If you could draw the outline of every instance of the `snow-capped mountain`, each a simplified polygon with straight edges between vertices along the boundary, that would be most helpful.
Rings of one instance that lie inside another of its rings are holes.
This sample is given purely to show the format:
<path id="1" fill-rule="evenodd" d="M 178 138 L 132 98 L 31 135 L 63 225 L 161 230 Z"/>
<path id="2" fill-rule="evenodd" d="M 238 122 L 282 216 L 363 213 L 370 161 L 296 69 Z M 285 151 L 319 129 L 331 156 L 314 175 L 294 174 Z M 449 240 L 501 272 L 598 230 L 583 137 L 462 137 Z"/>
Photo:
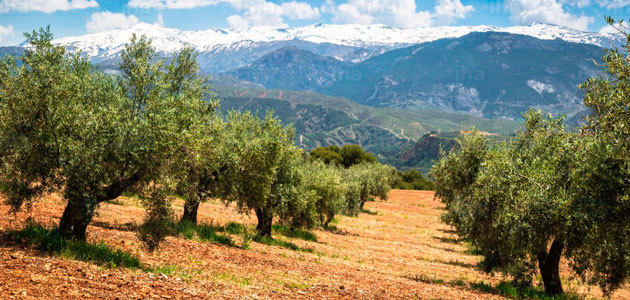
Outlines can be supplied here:
<path id="1" fill-rule="evenodd" d="M 132 34 L 145 35 L 153 40 L 153 45 L 157 51 L 165 55 L 173 53 L 188 45 L 192 46 L 199 52 L 202 69 L 210 73 L 218 73 L 246 65 L 268 53 L 283 47 L 292 46 L 321 55 L 333 57 L 340 60 L 359 62 L 386 51 L 445 38 L 457 38 L 473 32 L 503 32 L 526 35 L 542 39 L 560 39 L 571 42 L 590 44 L 606 47 L 620 43 L 622 37 L 615 35 L 579 31 L 554 25 L 538 24 L 527 26 L 500 27 L 486 26 L 454 26 L 402 29 L 378 24 L 374 25 L 324 25 L 320 24 L 294 28 L 276 27 L 254 27 L 247 29 L 212 29 L 196 31 L 185 31 L 143 23 L 130 28 L 58 39 L 54 42 L 84 52 L 96 63 L 106 63 L 116 59 L 123 47 L 129 40 Z"/>

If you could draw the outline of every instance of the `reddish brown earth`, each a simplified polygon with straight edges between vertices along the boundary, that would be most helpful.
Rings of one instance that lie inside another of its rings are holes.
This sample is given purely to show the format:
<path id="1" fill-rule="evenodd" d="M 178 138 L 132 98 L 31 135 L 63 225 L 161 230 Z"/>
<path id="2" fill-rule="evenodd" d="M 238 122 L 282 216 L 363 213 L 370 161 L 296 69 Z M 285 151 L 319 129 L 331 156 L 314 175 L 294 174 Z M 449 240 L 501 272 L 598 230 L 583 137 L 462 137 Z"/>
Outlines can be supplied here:
<path id="1" fill-rule="evenodd" d="M 457 240 L 450 228 L 439 221 L 443 205 L 434 199 L 432 192 L 395 190 L 387 202 L 368 203 L 366 208 L 377 214 L 361 214 L 358 218 L 338 217 L 337 232 L 315 230 L 318 241 L 312 242 L 287 238 L 275 233 L 275 238 L 290 241 L 302 247 L 312 248 L 314 253 L 299 252 L 252 242 L 249 250 L 170 237 L 155 254 L 146 252 L 128 225 L 141 223 L 143 212 L 136 199 L 120 198 L 116 204 L 103 204 L 94 222 L 88 229 L 88 242 L 102 241 L 113 248 L 125 250 L 138 257 L 146 265 L 153 267 L 170 267 L 169 275 L 126 269 L 109 269 L 92 264 L 44 254 L 37 250 L 3 242 L 0 246 L 0 299 L 46 298 L 83 299 L 87 298 L 136 299 L 242 298 L 249 299 L 280 298 L 329 299 L 414 299 L 479 299 L 502 298 L 496 295 L 483 293 L 473 288 L 470 284 L 482 282 L 493 285 L 505 279 L 497 275 L 491 276 L 478 272 L 474 266 L 481 257 L 467 254 L 465 245 Z M 64 205 L 58 196 L 50 196 L 34 205 L 31 211 L 8 217 L 8 206 L 0 206 L 0 231 L 20 228 L 28 217 L 51 226 L 56 226 Z M 233 208 L 214 201 L 202 205 L 199 211 L 200 223 L 220 225 L 232 222 L 255 225 L 255 218 L 238 214 Z M 565 264 L 563 271 L 565 289 L 588 298 L 602 297 L 598 288 L 581 285 L 571 275 Z M 616 299 L 630 299 L 630 286 L 612 295 Z M 174 204 L 178 215 L 183 210 L 179 201 Z M 241 236 L 230 236 L 237 244 L 241 244 Z"/>

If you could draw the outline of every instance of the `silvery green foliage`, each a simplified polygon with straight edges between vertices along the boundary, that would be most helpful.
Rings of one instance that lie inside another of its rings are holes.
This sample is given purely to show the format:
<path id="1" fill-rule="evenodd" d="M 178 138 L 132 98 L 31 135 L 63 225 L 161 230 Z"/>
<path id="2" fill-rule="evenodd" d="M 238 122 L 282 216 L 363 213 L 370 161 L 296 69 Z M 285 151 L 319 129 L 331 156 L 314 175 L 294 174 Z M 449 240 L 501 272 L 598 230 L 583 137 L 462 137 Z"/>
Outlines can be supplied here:
<path id="1" fill-rule="evenodd" d="M 611 18 L 607 18 L 607 22 L 625 36 L 625 44 L 618 48 L 606 50 L 602 60 L 606 72 L 599 77 L 590 79 L 580 86 L 585 93 L 584 103 L 592 112 L 582 133 L 589 138 L 581 142 L 581 151 L 573 178 L 576 188 L 571 209 L 574 213 L 573 230 L 577 239 L 571 242 L 567 254 L 572 257 L 572 265 L 579 275 L 590 282 L 599 284 L 607 292 L 611 292 L 623 285 L 630 276 L 630 34 L 630 30 L 624 21 L 617 22 Z"/>
<path id="2" fill-rule="evenodd" d="M 183 50 L 170 64 L 158 59 L 148 40 L 134 36 L 121 55 L 121 75 L 115 78 L 93 69 L 90 63 L 81 56 L 68 54 L 63 47 L 52 45 L 50 30 L 42 29 L 26 36 L 31 48 L 18 58 L 5 58 L 0 64 L 0 159 L 3 170 L 1 177 L 10 204 L 16 210 L 48 192 L 60 192 L 68 203 L 59 225 L 63 236 L 81 239 L 85 239 L 85 230 L 100 203 L 114 199 L 126 191 L 142 192 L 151 184 L 166 187 L 175 186 L 168 182 L 177 177 L 176 166 L 181 164 L 183 157 L 180 150 L 194 141 L 209 117 L 213 115 L 213 104 L 203 101 L 205 90 L 202 79 L 197 78 L 197 68 L 192 50 Z"/>
<path id="3" fill-rule="evenodd" d="M 473 132 L 462 139 L 460 151 L 449 155 L 438 163 L 432 170 L 431 174 L 436 180 L 436 194 L 446 204 L 448 212 L 443 216 L 443 220 L 456 228 L 459 235 L 469 240 L 480 250 L 484 257 L 482 265 L 486 271 L 499 270 L 512 275 L 514 279 L 522 283 L 530 282 L 538 264 L 544 280 L 546 291 L 552 294 L 562 292 L 557 266 L 560 256 L 568 238 L 571 221 L 568 209 L 571 202 L 571 183 L 569 179 L 575 162 L 575 136 L 565 133 L 561 119 L 544 116 L 538 111 L 530 111 L 525 115 L 526 121 L 525 129 L 511 141 L 489 146 L 481 134 Z M 547 272 L 544 265 L 552 271 Z"/>
<path id="4" fill-rule="evenodd" d="M 320 226 L 327 227 L 329 223 L 333 220 L 335 216 L 343 212 L 345 208 L 345 200 L 346 186 L 342 180 L 343 170 L 336 166 L 328 165 L 318 159 L 311 161 L 307 161 L 302 167 L 302 171 L 304 178 L 304 185 L 306 190 L 311 192 L 315 195 L 312 204 L 313 215 L 316 217 L 317 222 Z"/>
<path id="5" fill-rule="evenodd" d="M 630 274 L 630 257 L 628 247 L 630 243 L 629 158 L 626 154 L 628 142 L 625 126 L 620 126 L 626 119 L 608 112 L 603 116 L 594 115 L 583 133 L 569 133 L 564 130 L 563 120 L 532 110 L 525 115 L 525 129 L 511 141 L 491 145 L 486 142 L 482 135 L 473 133 L 462 138 L 460 150 L 445 157 L 432 169 L 431 174 L 436 180 L 436 194 L 446 204 L 447 212 L 443 217 L 444 222 L 454 226 L 458 234 L 479 249 L 484 257 L 482 265 L 487 272 L 497 270 L 511 275 L 517 281 L 528 283 L 539 268 L 548 294 L 562 293 L 562 289 L 558 270 L 558 262 L 563 255 L 569 259 L 571 267 L 584 279 L 600 285 L 606 294 L 620 287 Z M 615 95 L 624 84 L 620 84 L 602 94 L 592 95 L 587 94 L 587 98 L 598 97 L 597 105 L 616 105 L 609 95 Z M 610 120 L 618 124 L 602 130 Z M 594 89 L 587 93 L 601 93 L 605 91 Z"/>
<path id="6" fill-rule="evenodd" d="M 374 197 L 378 197 L 382 200 L 387 200 L 389 192 L 396 179 L 395 170 L 393 167 L 377 163 L 363 163 L 352 166 L 345 170 L 344 181 L 347 187 L 345 196 L 346 200 L 346 214 L 356 217 L 363 208 L 365 203 L 369 201 L 373 201 Z"/>
<path id="7" fill-rule="evenodd" d="M 225 165 L 223 185 L 224 202 L 234 202 L 241 211 L 247 213 L 251 210 L 255 210 L 258 220 L 258 230 L 261 235 L 270 235 L 273 217 L 278 215 L 288 203 L 299 196 L 301 178 L 297 168 L 297 160 L 301 159 L 301 151 L 293 143 L 293 130 L 282 126 L 281 122 L 268 113 L 264 119 L 260 119 L 249 112 L 244 113 L 230 112 L 227 116 L 225 127 L 226 132 L 221 159 Z"/>

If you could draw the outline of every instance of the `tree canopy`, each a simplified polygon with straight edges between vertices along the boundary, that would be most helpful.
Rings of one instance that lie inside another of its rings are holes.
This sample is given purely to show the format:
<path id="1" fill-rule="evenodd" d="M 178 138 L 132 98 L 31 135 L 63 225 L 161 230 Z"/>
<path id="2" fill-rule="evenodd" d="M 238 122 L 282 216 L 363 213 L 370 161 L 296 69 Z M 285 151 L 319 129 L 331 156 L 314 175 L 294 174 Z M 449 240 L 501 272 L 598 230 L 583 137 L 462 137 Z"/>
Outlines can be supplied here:
<path id="1" fill-rule="evenodd" d="M 312 158 L 321 160 L 327 164 L 339 165 L 348 168 L 354 165 L 365 163 L 372 163 L 377 162 L 376 157 L 370 153 L 366 152 L 360 145 L 344 145 L 342 148 L 334 145 L 324 147 L 319 147 L 312 150 L 310 154 Z"/>
<path id="2" fill-rule="evenodd" d="M 166 201 L 164 189 L 171 188 L 174 167 L 181 157 L 178 150 L 192 142 L 196 134 L 214 113 L 214 104 L 203 100 L 206 91 L 197 75 L 196 59 L 191 50 L 183 50 L 169 63 L 158 59 L 146 38 L 133 37 L 122 53 L 121 76 L 114 77 L 95 70 L 82 55 L 69 53 L 61 46 L 54 46 L 49 28 L 25 34 L 30 47 L 19 58 L 7 57 L 0 62 L 0 157 L 2 169 L 0 175 L 10 204 L 16 210 L 48 192 L 60 192 L 67 203 L 59 228 L 63 237 L 85 239 L 86 229 L 100 203 L 117 198 L 125 191 L 134 190 L 153 199 L 148 205 L 150 209 Z"/>
<path id="3" fill-rule="evenodd" d="M 585 93 L 585 105 L 593 111 L 580 133 L 565 131 L 562 118 L 555 118 L 537 111 L 529 111 L 525 116 L 525 129 L 510 141 L 491 145 L 481 135 L 474 132 L 460 139 L 461 148 L 438 162 L 431 171 L 436 183 L 436 194 L 446 204 L 447 212 L 442 218 L 445 222 L 454 226 L 458 234 L 468 240 L 481 251 L 484 257 L 483 266 L 486 271 L 498 270 L 508 274 L 521 283 L 530 284 L 537 267 L 540 272 L 547 294 L 563 293 L 559 270 L 559 262 L 562 256 L 567 257 L 573 270 L 585 280 L 599 284 L 606 294 L 620 287 L 630 275 L 630 154 L 630 123 L 630 37 L 626 33 L 627 42 L 622 49 L 607 50 L 602 60 L 607 72 L 599 77 L 590 79 L 581 86 Z M 625 29 L 620 22 L 617 28 Z"/>

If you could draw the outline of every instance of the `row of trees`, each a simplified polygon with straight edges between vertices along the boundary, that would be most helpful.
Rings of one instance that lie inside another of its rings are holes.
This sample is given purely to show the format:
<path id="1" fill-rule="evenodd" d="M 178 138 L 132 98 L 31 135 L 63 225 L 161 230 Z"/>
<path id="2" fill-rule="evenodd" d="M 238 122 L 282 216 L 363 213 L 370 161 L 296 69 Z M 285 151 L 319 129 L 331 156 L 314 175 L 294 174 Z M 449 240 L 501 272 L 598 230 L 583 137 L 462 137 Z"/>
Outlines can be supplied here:
<path id="1" fill-rule="evenodd" d="M 567 257 L 573 270 L 584 280 L 600 285 L 606 294 L 620 287 L 630 275 L 630 35 L 626 35 L 626 43 L 622 49 L 607 50 L 602 60 L 607 72 L 600 77 L 590 79 L 580 86 L 585 93 L 585 104 L 592 112 L 579 132 L 566 132 L 561 118 L 557 118 L 534 111 L 527 112 L 525 127 L 513 140 L 498 144 L 489 144 L 481 134 L 471 134 L 462 138 L 460 150 L 445 157 L 430 171 L 435 180 L 437 194 L 446 205 L 448 211 L 442 219 L 456 228 L 458 234 L 468 240 L 481 251 L 484 257 L 483 265 L 486 271 L 498 270 L 509 274 L 520 283 L 529 284 L 538 267 L 547 294 L 563 293 L 559 272 L 559 263 L 562 256 Z M 625 28 L 621 22 L 615 26 L 623 32 Z M 615 20 L 608 19 L 612 26 Z"/>
<path id="2" fill-rule="evenodd" d="M 134 37 L 121 53 L 120 75 L 110 76 L 98 71 L 81 54 L 68 54 L 63 47 L 53 45 L 49 28 L 26 34 L 30 48 L 20 57 L 7 57 L 0 62 L 0 181 L 8 202 L 15 211 L 48 193 L 60 192 L 67 203 L 58 227 L 63 238 L 85 240 L 87 227 L 100 204 L 118 197 L 126 192 L 136 193 L 143 199 L 147 214 L 139 236 L 153 249 L 169 233 L 168 226 L 173 223 L 171 196 L 177 194 L 186 199 L 182 221 L 196 223 L 199 203 L 216 196 L 227 204 L 234 203 L 244 213 L 254 211 L 258 220 L 257 230 L 260 235 L 270 236 L 274 217 L 293 228 L 325 226 L 338 214 L 357 215 L 365 202 L 376 196 L 386 199 L 395 170 L 368 159 L 347 169 L 325 163 L 308 155 L 294 145 L 293 130 L 284 126 L 269 113 L 262 119 L 248 113 L 229 112 L 225 117 L 216 113 L 218 101 L 212 99 L 206 80 L 199 75 L 195 52 L 186 48 L 169 60 L 159 59 L 147 39 Z"/>

